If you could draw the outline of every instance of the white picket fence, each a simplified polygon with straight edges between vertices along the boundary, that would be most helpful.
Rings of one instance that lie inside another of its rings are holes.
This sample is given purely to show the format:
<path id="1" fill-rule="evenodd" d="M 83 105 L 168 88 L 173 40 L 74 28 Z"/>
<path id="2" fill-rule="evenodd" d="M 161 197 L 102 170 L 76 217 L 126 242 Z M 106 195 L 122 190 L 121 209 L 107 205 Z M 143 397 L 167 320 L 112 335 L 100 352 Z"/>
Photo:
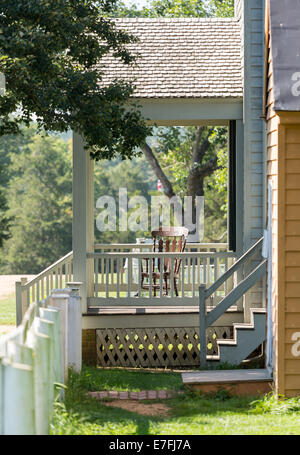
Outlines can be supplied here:
<path id="1" fill-rule="evenodd" d="M 53 408 L 55 396 L 55 384 L 66 384 L 69 368 L 73 368 L 77 372 L 81 372 L 81 317 L 81 300 L 78 287 L 71 287 L 59 290 L 54 290 L 46 300 L 31 304 L 27 310 L 20 325 L 13 331 L 0 337 L 0 435 L 48 435 L 53 414 Z M 59 398 L 63 397 L 63 388 Z"/>

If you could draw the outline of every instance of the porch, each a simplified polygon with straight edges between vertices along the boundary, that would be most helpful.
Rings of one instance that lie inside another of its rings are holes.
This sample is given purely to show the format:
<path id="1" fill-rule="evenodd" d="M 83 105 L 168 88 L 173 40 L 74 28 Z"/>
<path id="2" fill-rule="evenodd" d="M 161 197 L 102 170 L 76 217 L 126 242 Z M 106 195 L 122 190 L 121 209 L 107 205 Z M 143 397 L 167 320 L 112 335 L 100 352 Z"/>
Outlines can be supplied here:
<path id="1" fill-rule="evenodd" d="M 87 298 L 87 311 L 82 314 L 83 341 L 88 336 L 87 352 L 83 351 L 89 362 L 106 366 L 181 367 L 198 367 L 201 358 L 201 366 L 207 362 L 220 362 L 221 341 L 234 343 L 236 326 L 240 329 L 248 329 L 252 338 L 248 340 L 247 353 L 250 354 L 260 343 L 261 336 L 264 332 L 265 316 L 265 308 L 257 309 L 255 317 L 252 310 L 252 324 L 244 324 L 247 306 L 242 295 L 261 279 L 265 272 L 265 261 L 255 268 L 246 276 L 243 272 L 246 264 L 261 255 L 262 239 L 237 261 L 236 255 L 227 251 L 227 244 L 187 244 L 186 253 L 152 253 L 150 244 L 95 244 L 95 253 L 87 253 L 87 260 L 91 260 L 94 266 L 93 281 L 93 295 Z M 73 254 L 72 252 L 28 282 L 17 283 L 16 291 L 17 303 L 17 312 L 19 319 L 31 302 L 44 300 L 50 293 L 57 293 L 74 282 L 73 269 Z M 162 279 L 158 292 L 154 292 L 149 275 L 148 291 L 141 288 L 141 262 L 145 260 L 160 260 L 160 264 L 164 263 L 163 259 L 174 261 L 179 254 L 181 258 L 180 272 L 178 276 L 178 295 L 175 295 L 174 286 L 170 286 L 169 293 L 165 296 Z M 200 345 L 206 346 L 206 350 L 200 350 Z"/>
<path id="2" fill-rule="evenodd" d="M 162 308 L 175 309 L 180 311 L 193 310 L 198 311 L 199 305 L 199 286 L 203 285 L 208 288 L 214 283 L 235 263 L 236 253 L 228 252 L 227 243 L 188 243 L 184 252 L 152 252 L 152 245 L 148 243 L 101 244 L 97 243 L 94 247 L 94 253 L 87 253 L 87 262 L 93 265 L 93 291 L 87 298 L 87 311 L 82 314 L 99 313 L 103 311 L 130 311 L 135 309 L 140 313 L 149 309 Z M 21 293 L 24 311 L 32 302 L 46 298 L 53 290 L 65 288 L 69 282 L 74 282 L 73 265 L 73 252 L 71 252 L 29 281 L 25 279 L 17 286 L 17 294 Z M 210 296 L 209 307 L 215 307 L 234 287 L 238 277 L 234 274 Z M 142 287 L 141 273 L 146 261 L 154 263 L 154 270 L 160 271 L 160 277 L 156 284 L 155 290 L 151 272 Z M 163 269 L 165 260 L 170 260 L 170 277 L 167 295 L 163 281 Z M 174 277 L 174 263 L 177 259 L 181 263 L 178 271 Z M 176 296 L 174 281 L 176 280 L 177 295 Z M 243 310 L 241 304 L 238 309 Z"/>

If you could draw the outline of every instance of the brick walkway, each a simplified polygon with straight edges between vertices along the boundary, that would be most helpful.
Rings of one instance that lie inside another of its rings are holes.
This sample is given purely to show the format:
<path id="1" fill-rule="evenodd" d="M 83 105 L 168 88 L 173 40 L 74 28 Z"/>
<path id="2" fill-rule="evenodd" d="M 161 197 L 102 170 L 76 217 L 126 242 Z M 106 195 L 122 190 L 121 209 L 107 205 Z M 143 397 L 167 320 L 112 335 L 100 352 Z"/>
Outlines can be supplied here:
<path id="1" fill-rule="evenodd" d="M 133 400 L 150 400 L 165 399 L 172 398 L 184 392 L 180 391 L 172 391 L 160 390 L 156 391 L 150 390 L 148 391 L 132 392 L 122 391 L 124 392 L 112 391 L 104 391 L 88 392 L 88 396 L 89 395 L 94 398 L 101 399 L 106 398 L 126 400 L 130 399 Z"/>

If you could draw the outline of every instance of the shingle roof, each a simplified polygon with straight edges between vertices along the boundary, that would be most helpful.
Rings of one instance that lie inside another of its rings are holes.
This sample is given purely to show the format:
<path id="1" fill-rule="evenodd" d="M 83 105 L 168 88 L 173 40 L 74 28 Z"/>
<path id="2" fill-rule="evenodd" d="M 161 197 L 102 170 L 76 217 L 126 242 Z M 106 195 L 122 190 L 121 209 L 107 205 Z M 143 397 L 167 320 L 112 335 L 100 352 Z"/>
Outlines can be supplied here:
<path id="1" fill-rule="evenodd" d="M 105 85 L 117 78 L 133 81 L 136 88 L 133 96 L 139 98 L 239 98 L 243 96 L 242 84 L 240 24 L 236 19 L 220 18 L 124 18 L 115 20 L 117 27 L 123 28 L 140 39 L 140 43 L 132 44 L 127 48 L 134 52 L 138 52 L 140 56 L 135 67 L 131 69 L 112 56 L 107 56 L 101 63 L 101 67 L 104 71 L 103 81 Z"/>

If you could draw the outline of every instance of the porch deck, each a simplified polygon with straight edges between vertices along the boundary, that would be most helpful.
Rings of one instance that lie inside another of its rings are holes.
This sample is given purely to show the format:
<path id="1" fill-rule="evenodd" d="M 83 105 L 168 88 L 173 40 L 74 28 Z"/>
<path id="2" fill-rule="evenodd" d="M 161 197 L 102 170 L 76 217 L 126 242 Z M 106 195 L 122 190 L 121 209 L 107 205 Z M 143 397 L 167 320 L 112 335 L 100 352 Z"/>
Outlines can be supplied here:
<path id="1" fill-rule="evenodd" d="M 182 306 L 184 307 L 176 306 L 150 306 L 145 307 L 119 306 L 118 307 L 114 306 L 108 307 L 110 306 L 89 306 L 87 313 L 84 313 L 83 316 L 110 315 L 117 314 L 121 314 L 125 315 L 130 314 L 177 314 L 190 313 L 199 314 L 199 306 Z M 238 312 L 237 306 L 233 306 L 227 310 L 227 313 L 231 313 L 234 314 Z M 209 312 L 215 307 L 207 307 L 207 312 Z"/>

